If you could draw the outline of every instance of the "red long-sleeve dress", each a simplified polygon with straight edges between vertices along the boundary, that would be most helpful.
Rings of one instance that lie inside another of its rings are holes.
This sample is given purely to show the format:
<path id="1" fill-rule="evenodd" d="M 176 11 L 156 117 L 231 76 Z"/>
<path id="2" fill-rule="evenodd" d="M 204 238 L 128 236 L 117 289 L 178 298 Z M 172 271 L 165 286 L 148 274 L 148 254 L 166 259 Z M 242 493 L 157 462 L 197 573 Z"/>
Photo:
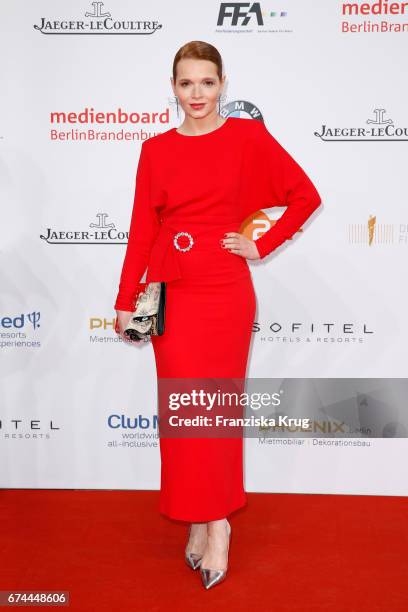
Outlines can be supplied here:
<path id="1" fill-rule="evenodd" d="M 230 116 L 219 128 L 199 136 L 185 136 L 172 128 L 143 142 L 137 171 L 135 195 L 128 242 L 114 309 L 133 311 L 139 283 L 147 267 L 146 281 L 167 281 L 167 287 L 164 335 L 152 337 L 158 380 L 200 378 L 244 379 L 256 309 L 256 298 L 247 259 L 222 248 L 220 241 L 226 232 L 239 232 L 244 221 L 256 211 L 273 206 L 288 206 L 277 222 L 255 242 L 260 256 L 264 258 L 297 231 L 321 202 L 318 192 L 306 173 L 269 132 L 262 121 Z M 171 518 L 193 522 L 204 522 L 223 518 L 246 503 L 243 478 L 243 437 L 160 437 L 161 469 L 160 512 Z M 174 238 L 178 232 L 187 232 L 189 236 L 181 235 L 177 241 L 178 247 L 190 249 L 182 251 L 175 247 Z"/>

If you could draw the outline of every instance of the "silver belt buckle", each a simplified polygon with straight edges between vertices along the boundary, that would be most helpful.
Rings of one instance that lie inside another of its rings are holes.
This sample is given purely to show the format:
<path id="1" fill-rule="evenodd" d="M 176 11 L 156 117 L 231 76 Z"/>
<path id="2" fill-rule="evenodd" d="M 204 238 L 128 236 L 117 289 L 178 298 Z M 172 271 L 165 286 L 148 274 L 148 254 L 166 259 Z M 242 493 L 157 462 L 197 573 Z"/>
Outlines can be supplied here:
<path id="1" fill-rule="evenodd" d="M 186 232 L 178 232 L 174 237 L 173 241 L 174 243 L 175 248 L 182 252 L 185 252 L 191 249 L 194 243 L 193 237 L 192 237 L 190 233 Z M 179 246 L 178 242 L 177 242 L 179 237 L 181 237 L 182 236 L 186 236 L 190 239 L 190 244 L 188 246 L 183 248 Z"/>

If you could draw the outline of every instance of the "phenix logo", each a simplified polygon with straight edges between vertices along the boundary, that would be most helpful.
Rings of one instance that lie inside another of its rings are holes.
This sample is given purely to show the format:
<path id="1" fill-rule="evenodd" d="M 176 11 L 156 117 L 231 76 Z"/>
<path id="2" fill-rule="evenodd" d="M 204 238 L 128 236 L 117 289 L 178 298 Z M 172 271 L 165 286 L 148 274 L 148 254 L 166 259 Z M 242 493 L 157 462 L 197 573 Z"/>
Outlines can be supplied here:
<path id="1" fill-rule="evenodd" d="M 102 9 L 104 3 L 100 1 L 90 2 L 94 10 L 85 12 L 84 16 L 89 19 L 85 20 L 65 19 L 61 20 L 57 19 L 48 19 L 42 16 L 40 25 L 34 25 L 33 28 L 45 35 L 142 35 L 152 34 L 163 26 L 156 21 L 149 20 L 145 18 L 138 20 L 113 20 L 110 12 Z"/>

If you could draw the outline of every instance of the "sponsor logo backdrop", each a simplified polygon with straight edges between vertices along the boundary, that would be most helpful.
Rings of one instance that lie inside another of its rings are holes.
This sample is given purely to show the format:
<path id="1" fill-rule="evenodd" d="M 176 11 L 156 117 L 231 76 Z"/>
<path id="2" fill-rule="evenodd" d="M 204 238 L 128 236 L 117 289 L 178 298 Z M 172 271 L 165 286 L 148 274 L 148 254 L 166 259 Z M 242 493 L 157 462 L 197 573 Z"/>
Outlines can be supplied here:
<path id="1" fill-rule="evenodd" d="M 1 53 L 0 146 L 1 253 L 0 336 L 1 352 L 0 485 L 4 487 L 159 489 L 160 469 L 157 429 L 157 393 L 152 346 L 128 347 L 115 335 L 113 306 L 127 240 L 138 157 L 142 140 L 180 124 L 170 86 L 171 64 L 178 47 L 192 39 L 215 43 L 224 58 L 227 82 L 221 114 L 265 120 L 268 129 L 305 169 L 322 195 L 323 205 L 298 234 L 264 261 L 250 263 L 259 303 L 247 375 L 252 379 L 275 379 L 274 387 L 288 399 L 278 409 L 322 421 L 332 418 L 343 432 L 341 444 L 328 443 L 319 426 L 304 436 L 265 437 L 261 428 L 246 439 L 246 489 L 252 491 L 407 495 L 408 478 L 400 468 L 408 453 L 405 393 L 384 379 L 407 379 L 407 287 L 405 277 L 408 248 L 406 154 L 408 138 L 407 87 L 405 73 L 408 27 L 406 2 L 344 2 L 327 0 L 241 3 L 156 0 L 150 3 L 29 0 L 21 3 L 0 2 Z M 256 239 L 273 224 L 285 209 L 261 210 L 242 230 Z M 340 425 L 342 419 L 354 425 L 352 437 Z"/>

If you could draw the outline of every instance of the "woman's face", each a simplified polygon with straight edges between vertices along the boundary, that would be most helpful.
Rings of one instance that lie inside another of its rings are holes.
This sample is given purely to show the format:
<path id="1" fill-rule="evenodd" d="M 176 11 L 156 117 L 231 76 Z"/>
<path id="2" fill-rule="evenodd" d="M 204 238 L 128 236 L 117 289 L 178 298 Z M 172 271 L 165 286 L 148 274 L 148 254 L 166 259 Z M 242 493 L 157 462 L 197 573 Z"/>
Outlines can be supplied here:
<path id="1" fill-rule="evenodd" d="M 178 97 L 181 106 L 185 114 L 193 119 L 198 119 L 217 112 L 217 106 L 218 98 L 222 92 L 225 79 L 225 74 L 221 82 L 218 76 L 216 65 L 212 62 L 207 60 L 187 59 L 181 59 L 177 65 L 177 79 L 175 83 L 171 77 L 171 81 L 174 94 Z"/>

